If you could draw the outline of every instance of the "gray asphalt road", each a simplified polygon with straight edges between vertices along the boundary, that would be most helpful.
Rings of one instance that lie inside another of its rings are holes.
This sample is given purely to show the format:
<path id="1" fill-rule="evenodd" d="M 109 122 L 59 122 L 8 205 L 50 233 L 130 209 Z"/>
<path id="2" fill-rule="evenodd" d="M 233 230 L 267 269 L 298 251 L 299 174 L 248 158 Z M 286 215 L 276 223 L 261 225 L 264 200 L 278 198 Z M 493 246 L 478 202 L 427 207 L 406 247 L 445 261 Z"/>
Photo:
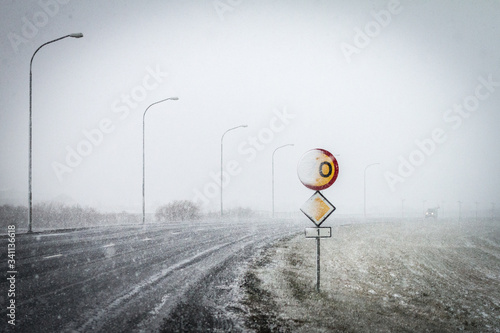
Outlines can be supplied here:
<path id="1" fill-rule="evenodd" d="M 16 238 L 16 268 L 18 272 L 15 285 L 16 317 L 16 332 L 139 332 L 214 331 L 241 330 L 242 322 L 234 314 L 238 312 L 236 280 L 248 261 L 261 249 L 275 240 L 303 230 L 304 223 L 295 223 L 277 219 L 234 222 L 200 221 L 182 224 L 111 227 L 65 232 L 18 234 Z M 1 282 L 2 319 L 0 331 L 10 331 L 13 327 L 7 323 L 6 314 L 8 281 L 4 278 Z M 7 249 L 7 238 L 1 238 L 0 248 Z"/>

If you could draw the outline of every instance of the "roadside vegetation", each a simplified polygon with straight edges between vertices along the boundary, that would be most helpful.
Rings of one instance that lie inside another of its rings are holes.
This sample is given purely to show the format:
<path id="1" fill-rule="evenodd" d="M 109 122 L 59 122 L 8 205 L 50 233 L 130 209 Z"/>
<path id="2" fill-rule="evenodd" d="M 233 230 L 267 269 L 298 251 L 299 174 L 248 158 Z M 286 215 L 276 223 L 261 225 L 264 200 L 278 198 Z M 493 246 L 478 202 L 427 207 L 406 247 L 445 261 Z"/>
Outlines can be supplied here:
<path id="1" fill-rule="evenodd" d="M 79 205 L 69 205 L 61 203 L 49 202 L 35 204 L 33 207 L 33 221 L 36 221 L 35 229 L 57 229 L 72 228 L 89 227 L 103 225 L 110 225 L 139 223 L 141 220 L 139 215 L 125 212 L 117 213 L 102 213 L 91 207 L 83 207 Z M 19 229 L 28 228 L 28 208 L 24 206 L 2 205 L 0 208 L 0 227 L 6 230 L 7 225 L 15 225 Z"/>
<path id="2" fill-rule="evenodd" d="M 155 215 L 157 221 L 161 222 L 180 221 L 191 220 L 195 220 L 200 219 L 201 215 L 199 207 L 194 203 L 190 201 L 184 200 L 179 201 L 174 201 L 158 208 Z"/>
<path id="3" fill-rule="evenodd" d="M 33 205 L 33 212 L 34 230 L 77 228 L 110 225 L 137 224 L 142 223 L 142 215 L 137 213 L 131 213 L 123 211 L 118 213 L 112 212 L 101 212 L 92 207 L 87 207 L 73 204 L 73 205 L 57 202 L 44 202 Z M 203 213 L 199 207 L 194 202 L 186 200 L 174 201 L 158 207 L 154 215 L 154 221 L 161 223 L 166 223 L 178 221 L 197 220 L 204 218 L 220 218 L 220 212 L 215 212 Z M 17 206 L 5 204 L 0 206 L 0 228 L 5 231 L 8 225 L 15 225 L 19 229 L 28 229 L 28 208 L 25 206 Z M 255 216 L 255 212 L 249 208 L 238 207 L 224 212 L 224 217 L 230 219 L 243 219 Z"/>

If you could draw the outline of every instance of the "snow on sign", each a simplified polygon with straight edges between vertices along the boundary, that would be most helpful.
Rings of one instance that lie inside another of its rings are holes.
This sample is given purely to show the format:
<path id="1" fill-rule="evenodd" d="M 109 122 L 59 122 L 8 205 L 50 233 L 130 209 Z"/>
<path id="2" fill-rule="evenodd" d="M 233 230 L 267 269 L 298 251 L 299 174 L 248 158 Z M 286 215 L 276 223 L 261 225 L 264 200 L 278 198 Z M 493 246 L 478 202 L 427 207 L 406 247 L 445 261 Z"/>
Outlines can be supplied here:
<path id="1" fill-rule="evenodd" d="M 329 152 L 323 149 L 313 149 L 308 151 L 304 154 L 299 162 L 297 169 L 298 176 L 301 182 L 308 188 L 317 191 L 325 189 L 331 186 L 336 181 L 339 170 L 338 164 L 336 158 Z"/>
<path id="2" fill-rule="evenodd" d="M 336 208 L 318 191 L 316 191 L 302 206 L 300 209 L 309 219 L 319 227 L 323 221 L 324 221 L 334 212 Z"/>

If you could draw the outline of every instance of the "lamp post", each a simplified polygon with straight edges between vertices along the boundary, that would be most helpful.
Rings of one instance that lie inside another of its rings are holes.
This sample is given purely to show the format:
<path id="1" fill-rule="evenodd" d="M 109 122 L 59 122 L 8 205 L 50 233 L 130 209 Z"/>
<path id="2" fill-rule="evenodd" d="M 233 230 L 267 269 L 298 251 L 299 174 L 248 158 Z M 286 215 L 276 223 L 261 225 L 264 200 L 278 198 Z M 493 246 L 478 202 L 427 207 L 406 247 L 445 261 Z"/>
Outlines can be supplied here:
<path id="1" fill-rule="evenodd" d="M 145 118 L 146 114 L 150 107 L 152 107 L 152 106 L 168 100 L 178 100 L 178 97 L 171 97 L 166 99 L 165 99 L 155 102 L 148 106 L 144 112 L 143 117 L 143 150 L 143 158 L 142 165 L 143 163 L 142 195 L 142 224 L 145 224 Z"/>
<path id="2" fill-rule="evenodd" d="M 402 216 L 402 219 L 404 219 L 404 203 L 405 199 L 403 198 L 401 201 Z"/>
<path id="3" fill-rule="evenodd" d="M 247 125 L 241 125 L 229 129 L 224 132 L 221 138 L 221 180 L 220 184 L 221 202 L 221 208 L 220 215 L 222 218 L 223 214 L 223 141 L 225 134 L 229 132 L 238 128 L 244 128 L 249 126 Z"/>
<path id="4" fill-rule="evenodd" d="M 364 218 L 366 218 L 366 173 L 367 169 L 371 166 L 378 165 L 381 163 L 372 163 L 374 164 L 367 165 L 364 170 Z"/>
<path id="5" fill-rule="evenodd" d="M 276 151 L 281 148 L 288 146 L 294 146 L 294 144 L 286 144 L 276 148 L 273 152 L 272 157 L 272 216 L 274 219 L 275 211 L 275 206 L 274 208 L 275 201 L 274 182 L 274 156 Z"/>
<path id="6" fill-rule="evenodd" d="M 35 54 L 44 46 L 69 37 L 75 38 L 79 38 L 83 37 L 83 33 L 74 33 L 61 37 L 45 43 L 36 49 L 31 58 L 30 63 L 29 91 L 29 207 L 28 212 L 29 218 L 28 229 L 28 233 L 32 233 L 32 170 L 32 65 Z"/>

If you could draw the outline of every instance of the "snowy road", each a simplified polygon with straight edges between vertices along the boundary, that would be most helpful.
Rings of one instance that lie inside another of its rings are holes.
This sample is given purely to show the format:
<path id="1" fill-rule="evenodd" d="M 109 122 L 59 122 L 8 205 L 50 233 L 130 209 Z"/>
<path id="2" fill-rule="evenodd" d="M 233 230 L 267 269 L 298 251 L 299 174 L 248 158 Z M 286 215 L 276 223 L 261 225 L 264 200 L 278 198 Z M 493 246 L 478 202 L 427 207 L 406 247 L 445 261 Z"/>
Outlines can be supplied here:
<path id="1" fill-rule="evenodd" d="M 260 249 L 277 239 L 302 230 L 301 224 L 276 220 L 271 223 L 267 221 L 228 222 L 204 221 L 182 224 L 111 227 L 57 233 L 19 234 L 16 239 L 16 265 L 18 273 L 16 281 L 16 332 L 75 332 L 176 331 L 181 329 L 209 331 L 215 329 L 227 330 L 231 328 L 237 331 L 241 327 L 230 308 L 237 307 L 232 301 L 235 297 L 235 279 L 242 274 L 246 264 Z M 0 331 L 8 331 L 13 329 L 7 324 L 5 307 L 2 307 L 2 318 Z M 7 282 L 4 278 L 1 282 L 1 304 L 6 300 Z M 7 238 L 1 238 L 0 247 L 7 249 Z"/>

